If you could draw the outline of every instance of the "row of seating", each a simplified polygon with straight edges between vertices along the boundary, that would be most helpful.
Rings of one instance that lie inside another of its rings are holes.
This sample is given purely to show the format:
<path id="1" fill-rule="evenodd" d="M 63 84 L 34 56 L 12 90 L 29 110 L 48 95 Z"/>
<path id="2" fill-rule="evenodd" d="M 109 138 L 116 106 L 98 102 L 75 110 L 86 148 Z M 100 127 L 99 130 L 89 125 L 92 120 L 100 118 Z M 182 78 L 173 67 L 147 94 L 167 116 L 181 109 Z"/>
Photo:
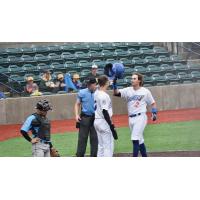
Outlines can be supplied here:
<path id="1" fill-rule="evenodd" d="M 36 46 L 30 47 L 16 48 L 12 48 L 0 49 L 0 56 L 14 55 L 31 54 L 43 53 L 45 54 L 47 53 L 62 52 L 66 51 L 71 52 L 82 51 L 87 52 L 91 50 L 99 51 L 103 50 L 107 50 L 124 49 L 133 48 L 137 50 L 141 48 L 147 48 L 151 49 L 153 48 L 153 44 L 152 43 L 148 43 L 142 42 L 144 43 L 138 42 L 112 42 L 114 43 L 107 42 L 101 43 L 95 42 L 97 43 L 71 43 L 59 45 L 54 45 Z"/>
<path id="2" fill-rule="evenodd" d="M 50 53 L 47 56 L 43 54 L 36 54 L 33 56 L 27 55 L 23 55 L 20 57 L 14 56 L 14 55 L 6 57 L 7 58 L 0 57 L 0 65 L 8 66 L 10 64 L 16 64 L 35 63 L 44 62 L 50 64 L 48 63 L 55 62 L 63 63 L 66 61 L 73 61 L 77 62 L 83 59 L 90 61 L 97 59 L 105 60 L 109 58 L 118 59 L 123 58 L 134 59 L 132 58 L 136 57 L 139 59 L 145 59 L 166 60 L 183 60 L 180 56 L 174 55 L 170 57 L 168 56 L 168 52 L 162 53 L 156 52 L 152 49 L 142 50 L 139 51 L 134 49 L 130 49 L 127 51 L 125 51 L 121 49 L 118 49 L 113 52 L 108 50 L 102 50 L 101 52 L 91 51 L 89 53 L 85 53 L 80 51 L 73 54 L 69 52 L 63 52 L 62 54 Z"/>

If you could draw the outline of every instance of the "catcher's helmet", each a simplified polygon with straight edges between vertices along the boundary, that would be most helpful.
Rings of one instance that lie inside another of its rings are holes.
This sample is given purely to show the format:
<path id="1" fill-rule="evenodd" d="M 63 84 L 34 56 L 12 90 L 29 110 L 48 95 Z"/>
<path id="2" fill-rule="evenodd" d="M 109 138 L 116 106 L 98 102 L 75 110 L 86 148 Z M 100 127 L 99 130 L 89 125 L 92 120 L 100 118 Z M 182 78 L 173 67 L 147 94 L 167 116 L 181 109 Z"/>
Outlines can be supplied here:
<path id="1" fill-rule="evenodd" d="M 36 105 L 36 109 L 38 109 L 42 111 L 47 111 L 52 110 L 52 107 L 46 99 L 42 100 L 40 100 Z"/>
<path id="2" fill-rule="evenodd" d="M 114 63 L 112 69 L 113 73 L 114 71 L 115 77 L 121 79 L 119 78 L 123 78 L 124 71 L 125 69 L 124 70 L 124 65 L 121 63 Z"/>

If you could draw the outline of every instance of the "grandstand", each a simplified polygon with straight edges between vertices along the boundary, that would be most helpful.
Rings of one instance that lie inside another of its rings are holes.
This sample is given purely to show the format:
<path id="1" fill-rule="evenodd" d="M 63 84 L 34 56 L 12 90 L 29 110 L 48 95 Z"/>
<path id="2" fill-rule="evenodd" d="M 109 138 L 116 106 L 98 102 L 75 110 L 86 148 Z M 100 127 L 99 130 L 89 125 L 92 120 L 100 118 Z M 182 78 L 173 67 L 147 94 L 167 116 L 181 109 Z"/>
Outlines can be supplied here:
<path id="1" fill-rule="evenodd" d="M 26 82 L 26 77 L 32 75 L 35 81 L 39 83 L 44 69 L 47 69 L 51 71 L 54 78 L 58 72 L 75 74 L 73 73 L 79 73 L 82 81 L 90 72 L 91 65 L 95 63 L 99 66 L 99 71 L 101 75 L 103 72 L 103 68 L 106 63 L 122 62 L 125 67 L 125 74 L 124 79 L 119 80 L 118 84 L 120 88 L 130 85 L 130 79 L 133 72 L 141 72 L 144 76 L 144 86 L 149 87 L 153 86 L 172 85 L 187 83 L 200 82 L 200 63 L 188 61 L 194 53 L 196 56 L 200 55 L 197 51 L 200 47 L 199 43 L 186 44 L 182 43 L 176 43 L 176 51 L 172 48 L 169 47 L 169 43 L 127 42 L 109 42 L 105 43 L 31 43 L 0 43 L 0 88 L 9 96 L 23 95 L 23 88 Z"/>

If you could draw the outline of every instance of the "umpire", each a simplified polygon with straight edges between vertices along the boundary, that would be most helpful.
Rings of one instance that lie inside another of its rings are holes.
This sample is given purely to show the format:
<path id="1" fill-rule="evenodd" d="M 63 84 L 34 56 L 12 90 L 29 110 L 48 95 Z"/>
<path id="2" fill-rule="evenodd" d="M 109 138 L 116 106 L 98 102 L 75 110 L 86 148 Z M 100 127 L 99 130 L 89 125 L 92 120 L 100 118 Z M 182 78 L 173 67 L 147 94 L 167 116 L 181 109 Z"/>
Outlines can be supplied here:
<path id="1" fill-rule="evenodd" d="M 77 124 L 79 124 L 79 129 L 78 142 L 76 156 L 79 157 L 84 157 L 86 150 L 88 136 L 90 136 L 90 155 L 91 157 L 95 157 L 97 156 L 98 146 L 98 140 L 96 131 L 93 124 L 94 124 L 94 120 L 95 116 L 94 112 L 94 93 L 96 89 L 96 85 L 97 83 L 95 78 L 89 78 L 89 80 L 87 80 L 87 88 L 83 89 L 78 92 L 77 99 L 74 108 L 75 116 Z M 81 114 L 79 114 L 80 112 L 80 108 L 81 110 Z"/>
<path id="2" fill-rule="evenodd" d="M 46 116 L 48 111 L 53 109 L 52 108 L 48 101 L 44 99 L 45 100 L 40 100 L 36 105 L 36 109 L 37 109 L 36 113 L 33 114 L 28 117 L 21 128 L 21 133 L 27 141 L 31 142 L 32 144 L 32 156 L 35 157 L 50 157 L 50 148 L 52 148 L 52 144 L 50 140 L 50 123 L 47 117 Z M 33 135 L 32 139 L 28 134 L 29 131 L 32 131 L 32 137 Z"/>

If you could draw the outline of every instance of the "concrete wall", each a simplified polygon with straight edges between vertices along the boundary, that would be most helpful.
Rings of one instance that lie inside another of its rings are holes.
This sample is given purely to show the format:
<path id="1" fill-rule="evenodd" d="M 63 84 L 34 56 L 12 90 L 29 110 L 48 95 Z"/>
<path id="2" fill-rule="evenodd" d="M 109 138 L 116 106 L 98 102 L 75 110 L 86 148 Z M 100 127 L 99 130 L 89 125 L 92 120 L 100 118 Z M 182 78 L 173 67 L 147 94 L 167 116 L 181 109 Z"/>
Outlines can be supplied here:
<path id="1" fill-rule="evenodd" d="M 74 117 L 73 106 L 74 108 L 74 103 L 76 99 L 76 94 L 64 94 L 60 95 L 41 97 L 29 97 L 13 98 L 9 98 L 4 100 L 0 100 L 0 124 L 11 124 L 22 123 L 27 116 L 35 111 L 34 107 L 37 101 L 42 98 L 46 98 L 52 103 L 53 107 L 53 111 L 49 112 L 49 118 L 52 120 L 56 120 L 69 119 Z M 167 86 L 157 86 L 149 88 L 153 95 L 156 101 L 159 110 L 168 110 L 188 108 L 193 108 L 200 107 L 200 83 L 195 83 L 193 84 L 187 84 Z M 120 98 L 112 96 L 112 91 L 108 91 L 112 98 L 114 114 L 127 114 L 127 110 L 126 103 Z"/>

